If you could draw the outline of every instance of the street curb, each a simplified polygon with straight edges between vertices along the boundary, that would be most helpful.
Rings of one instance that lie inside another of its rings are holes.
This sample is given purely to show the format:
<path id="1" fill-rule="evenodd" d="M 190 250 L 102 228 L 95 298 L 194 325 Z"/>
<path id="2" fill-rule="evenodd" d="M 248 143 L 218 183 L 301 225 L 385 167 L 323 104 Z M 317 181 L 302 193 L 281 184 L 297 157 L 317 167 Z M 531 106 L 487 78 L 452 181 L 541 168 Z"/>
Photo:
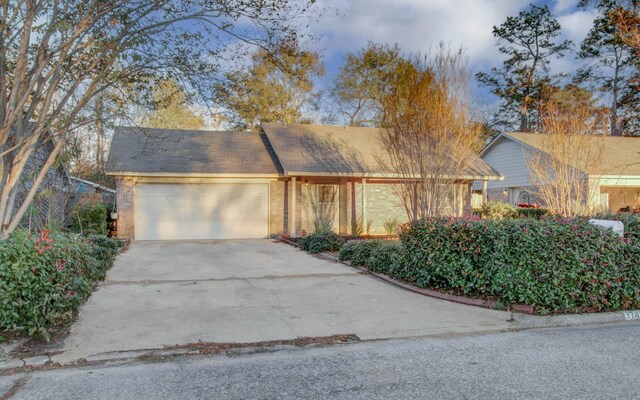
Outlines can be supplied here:
<path id="1" fill-rule="evenodd" d="M 59 358 L 59 354 L 51 356 L 47 355 L 40 355 L 22 359 L 18 358 L 11 359 L 0 363 L 0 376 L 11 375 L 24 372 L 102 365 L 113 363 L 144 362 L 159 361 L 182 356 L 201 356 L 218 354 L 233 355 L 275 351 L 285 349 L 347 344 L 361 342 L 360 338 L 354 334 L 334 334 L 336 335 L 313 337 L 299 337 L 292 339 L 275 340 L 259 342 L 240 343 L 226 342 L 200 342 L 146 349 L 128 350 L 100 353 L 77 359 L 64 360 Z"/>
<path id="2" fill-rule="evenodd" d="M 513 313 L 512 318 L 515 323 L 522 329 L 548 328 L 555 327 L 575 327 L 589 325 L 627 323 L 636 323 L 640 322 L 640 310 L 633 310 L 629 311 L 608 312 L 600 313 L 578 314 L 568 314 L 548 316 L 530 315 L 519 313 Z"/>
<path id="3" fill-rule="evenodd" d="M 0 363 L 0 376 L 11 375 L 30 371 L 72 368 L 105 365 L 124 364 L 134 362 L 145 362 L 162 361 L 181 356 L 236 355 L 264 352 L 273 352 L 281 350 L 301 349 L 318 346 L 335 345 L 386 341 L 391 340 L 410 340 L 424 338 L 451 338 L 513 332 L 534 329 L 589 326 L 606 324 L 619 325 L 623 323 L 631 323 L 640 326 L 640 310 L 613 312 L 594 314 L 573 314 L 549 316 L 538 316 L 512 312 L 511 317 L 512 327 L 508 328 L 472 331 L 466 332 L 451 332 L 436 334 L 400 337 L 359 339 L 356 335 L 333 335 L 338 338 L 347 336 L 347 340 L 340 340 L 323 343 L 296 344 L 296 339 L 269 342 L 238 344 L 230 343 L 203 343 L 151 349 L 117 351 L 97 354 L 75 360 L 64 362 L 46 355 L 20 359 L 10 359 Z"/>

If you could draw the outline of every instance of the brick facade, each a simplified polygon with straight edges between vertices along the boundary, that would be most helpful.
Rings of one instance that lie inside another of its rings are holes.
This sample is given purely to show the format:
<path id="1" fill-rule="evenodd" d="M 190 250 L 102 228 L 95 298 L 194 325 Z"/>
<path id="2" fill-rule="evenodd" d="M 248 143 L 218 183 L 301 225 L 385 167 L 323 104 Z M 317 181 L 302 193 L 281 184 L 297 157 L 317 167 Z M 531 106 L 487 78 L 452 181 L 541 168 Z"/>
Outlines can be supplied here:
<path id="1" fill-rule="evenodd" d="M 135 182 L 133 178 L 127 177 L 117 177 L 116 182 L 116 188 L 117 192 L 116 196 L 116 200 L 118 216 L 118 238 L 134 238 L 134 190 Z"/>
<path id="2" fill-rule="evenodd" d="M 296 233 L 289 224 L 292 220 L 293 186 L 290 178 L 281 178 L 269 182 L 269 231 L 271 236 L 311 234 L 314 230 L 313 214 L 310 210 L 309 188 L 316 184 L 335 186 L 335 211 L 334 227 L 337 232 L 340 227 L 340 193 L 347 198 L 343 203 L 343 211 L 346 210 L 346 217 L 343 221 L 343 233 L 351 233 L 353 221 L 363 225 L 366 234 L 367 225 L 369 225 L 369 234 L 378 235 L 386 234 L 384 222 L 395 217 L 401 222 L 406 222 L 408 218 L 405 208 L 394 191 L 394 184 L 387 182 L 373 181 L 363 184 L 361 179 L 342 180 L 343 188 L 341 192 L 339 180 L 300 178 L 296 181 Z M 122 238 L 134 238 L 134 198 L 135 180 L 131 177 L 118 177 L 116 181 L 117 185 L 118 235 Z M 456 188 L 462 199 L 463 209 L 459 213 L 468 215 L 471 211 L 471 192 L 469 183 L 456 184 Z M 365 191 L 363 198 L 363 187 Z"/>

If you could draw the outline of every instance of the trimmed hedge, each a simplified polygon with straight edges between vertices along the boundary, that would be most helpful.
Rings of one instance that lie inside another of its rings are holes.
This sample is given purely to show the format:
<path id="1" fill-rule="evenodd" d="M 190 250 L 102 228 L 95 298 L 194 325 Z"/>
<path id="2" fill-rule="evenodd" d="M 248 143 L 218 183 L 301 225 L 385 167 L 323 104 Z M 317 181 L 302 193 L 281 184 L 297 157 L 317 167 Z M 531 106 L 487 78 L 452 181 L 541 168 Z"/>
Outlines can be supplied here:
<path id="1" fill-rule="evenodd" d="M 347 243 L 340 249 L 339 258 L 342 261 L 350 261 L 353 266 L 365 266 L 367 260 L 375 249 L 379 248 L 385 245 L 382 240 L 355 240 Z"/>
<path id="2" fill-rule="evenodd" d="M 539 219 L 549 214 L 549 210 L 545 208 L 518 208 L 516 209 L 518 216 L 523 217 L 528 217 L 532 218 Z"/>
<path id="3" fill-rule="evenodd" d="M 39 235 L 32 235 L 25 231 L 17 231 L 6 240 L 0 240 L 0 329 L 16 334 L 48 338 L 52 330 L 70 322 L 81 304 L 91 295 L 93 283 L 105 279 L 105 272 L 109 269 L 118 250 L 119 244 L 117 240 L 95 235 L 88 237 L 45 230 Z"/>
<path id="4" fill-rule="evenodd" d="M 392 276 L 399 274 L 402 269 L 402 258 L 404 254 L 402 245 L 398 242 L 393 243 L 388 243 L 383 246 L 373 249 L 365 263 L 366 267 L 373 272 L 383 273 Z"/>
<path id="5" fill-rule="evenodd" d="M 500 201 L 488 201 L 484 204 L 483 204 L 480 210 L 482 218 L 500 220 L 506 218 L 518 218 L 518 213 L 515 207 L 511 204 Z"/>
<path id="6" fill-rule="evenodd" d="M 344 243 L 344 239 L 338 235 L 332 232 L 327 232 L 325 233 L 319 233 L 306 236 L 299 240 L 300 248 L 311 253 L 318 253 L 330 251 L 339 251 Z"/>
<path id="7" fill-rule="evenodd" d="M 106 205 L 102 203 L 87 203 L 74 206 L 71 211 L 72 221 L 72 227 L 73 231 L 78 233 L 89 232 L 100 234 L 106 233 L 107 216 L 108 212 Z"/>
<path id="8" fill-rule="evenodd" d="M 395 272 L 400 266 L 402 251 L 402 247 L 400 243 L 392 241 L 378 240 L 358 240 L 346 243 L 340 251 L 339 258 L 342 261 L 350 261 L 352 265 L 359 266 L 364 266 L 371 271 L 388 274 Z"/>
<path id="9" fill-rule="evenodd" d="M 420 286 L 459 290 L 469 296 L 489 296 L 498 298 L 506 305 L 518 303 L 534 306 L 539 312 L 600 311 L 640 308 L 640 245 L 626 244 L 610 231 L 604 230 L 590 224 L 585 219 L 530 219 L 491 221 L 472 221 L 460 219 L 432 219 L 413 222 L 405 226 L 400 236 L 404 249 L 401 268 L 395 270 L 392 276 Z"/>

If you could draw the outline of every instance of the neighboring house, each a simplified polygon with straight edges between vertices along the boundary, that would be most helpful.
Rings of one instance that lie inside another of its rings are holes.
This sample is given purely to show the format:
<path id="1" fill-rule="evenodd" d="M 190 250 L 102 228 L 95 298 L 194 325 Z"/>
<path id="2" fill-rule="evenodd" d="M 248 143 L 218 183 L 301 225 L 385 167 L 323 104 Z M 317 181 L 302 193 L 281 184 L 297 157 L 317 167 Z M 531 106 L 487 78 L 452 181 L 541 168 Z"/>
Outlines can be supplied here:
<path id="1" fill-rule="evenodd" d="M 260 132 L 185 131 L 138 128 L 116 128 L 106 168 L 108 174 L 117 176 L 118 236 L 144 240 L 213 239 L 232 238 L 258 238 L 281 235 L 297 236 L 314 231 L 314 210 L 320 207 L 334 211 L 336 231 L 350 233 L 352 222 L 370 223 L 370 234 L 384 233 L 384 221 L 395 217 L 405 222 L 407 214 L 393 189 L 399 177 L 381 171 L 377 157 L 385 153 L 380 143 L 380 129 L 368 128 L 272 123 L 263 123 Z M 458 172 L 456 184 L 452 184 L 448 204 L 448 214 L 459 216 L 471 213 L 471 185 L 474 180 L 492 180 L 502 178 L 499 174 L 474 155 L 467 170 Z"/>
<path id="2" fill-rule="evenodd" d="M 593 206 L 597 208 L 601 207 L 615 213 L 622 209 L 640 208 L 640 138 L 634 137 L 624 137 L 604 136 L 602 140 L 601 160 L 588 171 L 584 171 L 591 184 L 599 186 L 595 191 L 600 195 L 593 199 Z M 499 135 L 481 151 L 479 155 L 484 161 L 504 175 L 504 180 L 487 182 L 489 199 L 500 200 L 514 204 L 527 201 L 527 197 L 521 195 L 525 190 L 531 195 L 531 202 L 539 201 L 535 195 L 535 188 L 532 183 L 527 161 L 528 154 L 532 151 L 539 151 L 543 148 L 542 135 L 529 133 L 511 133 Z M 476 184 L 473 189 L 481 190 L 483 186 Z"/>
<path id="3" fill-rule="evenodd" d="M 78 196 L 75 197 L 82 197 L 89 194 L 99 194 L 100 198 L 100 201 L 106 204 L 115 204 L 116 190 L 107 187 L 91 181 L 83 179 L 73 176 L 69 176 L 70 182 L 71 183 L 73 192 Z"/>
<path id="4" fill-rule="evenodd" d="M 53 222 L 63 225 L 66 217 L 66 211 L 71 192 L 70 178 L 62 164 L 57 163 L 54 167 L 50 168 L 38 190 L 31 205 L 21 221 L 21 225 L 25 227 L 41 228 Z M 31 188 L 36 177 L 41 170 L 54 146 L 51 141 L 47 141 L 36 148 L 27 161 L 21 175 L 16 194 L 15 212 L 22 203 Z"/>

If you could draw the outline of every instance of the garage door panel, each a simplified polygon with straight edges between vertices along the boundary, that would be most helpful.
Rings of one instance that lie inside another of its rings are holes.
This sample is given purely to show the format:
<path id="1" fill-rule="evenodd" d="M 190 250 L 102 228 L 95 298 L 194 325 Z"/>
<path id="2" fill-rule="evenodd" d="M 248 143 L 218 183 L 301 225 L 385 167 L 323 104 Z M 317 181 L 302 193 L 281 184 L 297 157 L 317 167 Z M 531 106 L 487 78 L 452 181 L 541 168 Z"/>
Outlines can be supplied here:
<path id="1" fill-rule="evenodd" d="M 140 184 L 136 186 L 135 201 L 135 235 L 137 240 L 174 240 L 207 239 L 256 238 L 268 237 L 268 183 L 217 183 L 215 184 Z"/>

